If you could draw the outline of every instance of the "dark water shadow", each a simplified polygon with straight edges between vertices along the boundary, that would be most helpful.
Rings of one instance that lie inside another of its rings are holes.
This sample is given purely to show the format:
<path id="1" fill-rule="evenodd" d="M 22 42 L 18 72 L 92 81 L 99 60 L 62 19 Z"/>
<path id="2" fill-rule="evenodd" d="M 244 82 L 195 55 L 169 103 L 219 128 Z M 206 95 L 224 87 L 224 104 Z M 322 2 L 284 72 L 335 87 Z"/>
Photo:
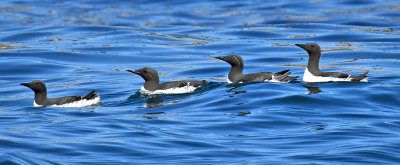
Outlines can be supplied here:
<path id="1" fill-rule="evenodd" d="M 308 95 L 317 94 L 322 92 L 322 90 L 320 90 L 320 88 L 316 86 L 304 85 L 302 86 L 308 89 L 306 90 L 310 91 L 306 94 Z"/>
<path id="2" fill-rule="evenodd" d="M 248 93 L 247 92 L 246 90 L 243 90 L 243 87 L 248 84 L 251 84 L 249 83 L 236 83 L 232 84 L 228 84 L 226 87 L 230 88 L 229 89 L 225 91 L 227 92 L 229 97 L 233 97 L 238 94 Z"/>

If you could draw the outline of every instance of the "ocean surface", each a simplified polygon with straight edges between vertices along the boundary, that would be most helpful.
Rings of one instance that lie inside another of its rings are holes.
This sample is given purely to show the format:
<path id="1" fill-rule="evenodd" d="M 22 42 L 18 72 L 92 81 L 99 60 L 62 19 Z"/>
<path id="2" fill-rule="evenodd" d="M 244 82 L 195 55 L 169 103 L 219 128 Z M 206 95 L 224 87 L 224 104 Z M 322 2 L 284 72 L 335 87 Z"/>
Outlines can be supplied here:
<path id="1" fill-rule="evenodd" d="M 226 164 L 400 164 L 400 1 L 388 0 L 314 0 L 304 1 L 282 0 L 189 1 L 171 0 L 90 0 L 80 1 L 58 0 L 2 0 L 0 6 L 0 165 L 41 164 Z M 309 57 L 304 50 L 293 44 L 317 42 L 323 50 L 320 63 L 323 71 L 338 71 L 356 75 L 369 71 L 369 83 L 354 82 L 306 83 L 301 81 Z M 207 80 L 208 84 L 189 94 L 146 96 L 138 93 L 144 81 L 140 76 L 127 72 L 126 69 L 138 69 L 144 67 L 152 67 L 159 71 L 161 82 L 176 80 Z M 231 66 L 224 62 L 211 57 L 231 54 L 241 55 L 245 61 L 244 73 L 264 71 L 275 72 L 287 69 L 300 79 L 291 83 L 269 83 L 227 84 L 225 80 Z M 19 84 L 38 79 L 47 83 L 49 98 L 71 95 L 84 95 L 93 89 L 101 95 L 101 102 L 98 106 L 77 108 L 33 107 L 34 92 Z"/>

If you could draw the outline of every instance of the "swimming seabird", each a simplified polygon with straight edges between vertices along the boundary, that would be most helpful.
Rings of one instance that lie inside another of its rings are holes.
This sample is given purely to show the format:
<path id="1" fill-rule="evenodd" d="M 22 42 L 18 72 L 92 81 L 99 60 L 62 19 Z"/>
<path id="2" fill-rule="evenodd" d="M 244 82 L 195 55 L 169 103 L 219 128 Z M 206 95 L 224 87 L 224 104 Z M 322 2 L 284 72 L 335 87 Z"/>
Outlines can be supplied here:
<path id="1" fill-rule="evenodd" d="M 84 96 L 67 96 L 55 98 L 47 98 L 47 89 L 45 83 L 39 80 L 35 80 L 28 83 L 23 83 L 19 84 L 28 87 L 33 90 L 35 94 L 34 101 L 34 106 L 37 107 L 55 106 L 58 107 L 80 107 L 94 105 L 99 103 L 100 101 L 100 95 L 96 95 L 94 90 Z"/>
<path id="2" fill-rule="evenodd" d="M 351 75 L 339 72 L 322 72 L 319 67 L 319 62 L 321 54 L 321 50 L 319 45 L 315 43 L 309 43 L 305 44 L 294 44 L 297 46 L 306 50 L 309 56 L 308 64 L 306 69 L 305 70 L 303 78 L 304 83 L 305 82 L 320 82 L 341 81 L 356 81 L 367 82 L 368 74 L 367 76 L 368 72 L 367 70 L 364 74 L 357 76 Z"/>
<path id="3" fill-rule="evenodd" d="M 231 68 L 229 73 L 227 77 L 227 82 L 230 83 L 238 83 L 259 82 L 288 82 L 296 80 L 298 76 L 292 77 L 293 76 L 288 76 L 291 72 L 288 71 L 290 70 L 286 70 L 274 73 L 270 72 L 260 72 L 247 74 L 243 74 L 243 70 L 244 64 L 242 57 L 238 55 L 229 55 L 225 56 L 221 56 L 213 57 L 222 60 L 230 64 Z"/>
<path id="4" fill-rule="evenodd" d="M 206 80 L 198 81 L 191 81 L 187 80 L 177 81 L 165 82 L 160 84 L 159 82 L 159 78 L 158 73 L 155 69 L 149 67 L 145 67 L 137 70 L 128 70 L 126 71 L 134 73 L 142 77 L 145 81 L 144 85 L 141 88 L 141 93 L 150 94 L 175 94 L 188 93 L 192 92 L 196 89 L 206 84 Z"/>

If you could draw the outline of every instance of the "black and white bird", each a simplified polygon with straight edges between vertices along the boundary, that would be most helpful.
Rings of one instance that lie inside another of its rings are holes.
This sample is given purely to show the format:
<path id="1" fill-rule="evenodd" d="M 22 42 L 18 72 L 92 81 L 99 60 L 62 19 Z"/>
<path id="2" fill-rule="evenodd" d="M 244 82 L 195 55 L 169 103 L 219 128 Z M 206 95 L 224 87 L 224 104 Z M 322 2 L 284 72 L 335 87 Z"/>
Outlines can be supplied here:
<path id="1" fill-rule="evenodd" d="M 231 68 L 229 73 L 227 77 L 227 82 L 230 83 L 238 83 L 259 82 L 288 82 L 296 80 L 298 76 L 293 77 L 288 75 L 292 73 L 287 70 L 281 71 L 276 73 L 268 72 L 260 72 L 247 74 L 243 74 L 243 70 L 244 64 L 242 57 L 238 55 L 230 55 L 226 56 L 221 56 L 213 57 L 222 60 L 230 64 Z"/>
<path id="2" fill-rule="evenodd" d="M 84 96 L 67 96 L 55 98 L 47 98 L 47 89 L 45 83 L 39 80 L 35 80 L 28 83 L 21 83 L 20 85 L 26 86 L 27 87 L 33 90 L 35 94 L 34 101 L 34 106 L 37 107 L 55 106 L 56 107 L 81 107 L 93 105 L 98 104 L 100 101 L 100 95 L 96 95 L 94 90 Z"/>
<path id="3" fill-rule="evenodd" d="M 145 81 L 144 85 L 141 87 L 140 92 L 146 94 L 177 94 L 190 93 L 194 91 L 198 88 L 206 84 L 206 80 L 198 81 L 191 81 L 187 80 L 177 81 L 165 82 L 160 84 L 159 81 L 159 77 L 158 72 L 154 69 L 149 67 L 145 67 L 137 70 L 128 70 L 126 71 L 134 73 L 142 77 Z"/>
<path id="4" fill-rule="evenodd" d="M 367 76 L 368 72 L 367 70 L 364 74 L 358 76 L 350 75 L 345 73 L 337 72 L 322 72 L 319 67 L 319 62 L 321 54 L 321 49 L 319 45 L 315 43 L 309 43 L 305 44 L 294 44 L 297 46 L 307 51 L 309 58 L 307 68 L 306 68 L 304 73 L 303 80 L 305 82 L 321 82 L 342 81 L 349 81 L 347 82 L 354 81 L 367 82 L 368 74 Z"/>

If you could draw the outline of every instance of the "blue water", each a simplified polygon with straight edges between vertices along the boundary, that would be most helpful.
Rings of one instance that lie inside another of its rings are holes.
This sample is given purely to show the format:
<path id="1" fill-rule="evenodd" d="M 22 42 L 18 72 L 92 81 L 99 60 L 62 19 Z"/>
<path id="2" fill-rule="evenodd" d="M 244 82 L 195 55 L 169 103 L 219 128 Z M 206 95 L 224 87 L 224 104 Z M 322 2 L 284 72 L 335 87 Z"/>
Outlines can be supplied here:
<path id="1" fill-rule="evenodd" d="M 400 164 L 400 74 L 400 1 L 351 0 L 281 1 L 238 0 L 232 1 L 161 1 L 89 0 L 84 2 L 61 0 L 7 0 L 0 3 L 0 164 L 237 164 Z M 323 52 L 320 63 L 324 71 L 339 71 L 358 75 L 369 69 L 369 83 L 305 83 L 301 81 L 308 57 L 305 51 L 293 44 L 315 42 L 322 46 Z M 144 82 L 142 78 L 124 70 L 141 68 L 147 66 L 159 70 L 161 81 L 203 79 L 211 83 L 190 94 L 147 97 L 137 93 Z M 225 78 L 229 70 L 229 64 L 210 57 L 232 54 L 240 54 L 245 60 L 245 73 L 290 69 L 300 80 L 293 83 L 272 83 L 226 84 Z M 94 89 L 102 95 L 101 104 L 95 107 L 75 108 L 33 108 L 33 91 L 18 84 L 37 79 L 44 81 L 48 85 L 49 98 L 70 95 L 83 95 Z"/>

